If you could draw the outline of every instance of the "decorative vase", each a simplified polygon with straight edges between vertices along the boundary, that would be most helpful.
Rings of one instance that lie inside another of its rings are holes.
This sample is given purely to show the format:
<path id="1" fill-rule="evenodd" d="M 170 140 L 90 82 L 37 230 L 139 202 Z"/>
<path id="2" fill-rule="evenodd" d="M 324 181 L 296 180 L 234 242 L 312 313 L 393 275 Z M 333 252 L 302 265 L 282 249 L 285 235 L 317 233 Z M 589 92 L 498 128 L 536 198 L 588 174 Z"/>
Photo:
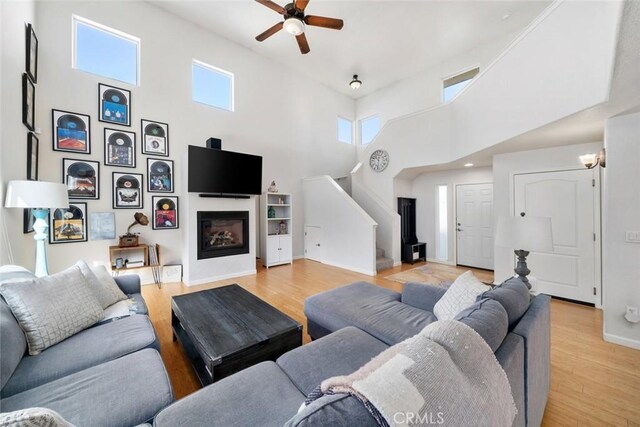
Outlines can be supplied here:
<path id="1" fill-rule="evenodd" d="M 271 205 L 268 209 L 268 218 L 275 218 L 276 216 L 276 212 L 274 207 L 272 206 Z"/>

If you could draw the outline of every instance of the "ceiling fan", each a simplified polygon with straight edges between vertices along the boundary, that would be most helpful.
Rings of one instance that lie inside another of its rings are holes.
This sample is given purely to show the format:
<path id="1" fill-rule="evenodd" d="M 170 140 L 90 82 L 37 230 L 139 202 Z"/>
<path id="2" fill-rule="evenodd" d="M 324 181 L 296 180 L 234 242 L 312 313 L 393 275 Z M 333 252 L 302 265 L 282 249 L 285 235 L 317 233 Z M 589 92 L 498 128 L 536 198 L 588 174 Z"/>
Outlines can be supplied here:
<path id="1" fill-rule="evenodd" d="M 287 32 L 295 36 L 302 55 L 310 51 L 309 45 L 305 35 L 305 25 L 315 26 L 337 30 L 343 29 L 343 21 L 339 19 L 310 15 L 305 15 L 305 10 L 310 0 L 296 0 L 282 7 L 270 0 L 255 0 L 258 2 L 282 15 L 285 20 L 276 24 L 257 36 L 255 40 L 262 42 L 279 31 L 284 28 Z"/>

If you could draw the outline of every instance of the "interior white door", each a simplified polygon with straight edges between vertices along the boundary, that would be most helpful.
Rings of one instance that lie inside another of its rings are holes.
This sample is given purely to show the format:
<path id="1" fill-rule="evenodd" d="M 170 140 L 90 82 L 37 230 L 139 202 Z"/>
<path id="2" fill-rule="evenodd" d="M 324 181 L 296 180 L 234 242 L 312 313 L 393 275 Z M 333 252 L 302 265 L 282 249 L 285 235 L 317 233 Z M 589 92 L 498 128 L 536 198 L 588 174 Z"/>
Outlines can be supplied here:
<path id="1" fill-rule="evenodd" d="M 323 261 L 321 253 L 321 227 L 317 226 L 305 226 L 305 258 L 321 262 Z"/>
<path id="2" fill-rule="evenodd" d="M 595 304 L 596 282 L 596 263 L 595 200 L 596 192 L 592 172 L 585 169 L 525 174 L 514 175 L 514 216 L 523 212 L 528 216 L 551 217 L 554 248 L 550 253 L 531 253 L 526 260 L 531 273 L 537 280 L 535 290 L 542 293 Z"/>
<path id="3" fill-rule="evenodd" d="M 472 267 L 493 270 L 494 266 L 493 202 L 493 183 L 480 184 L 456 185 L 456 206 L 457 264 Z"/>

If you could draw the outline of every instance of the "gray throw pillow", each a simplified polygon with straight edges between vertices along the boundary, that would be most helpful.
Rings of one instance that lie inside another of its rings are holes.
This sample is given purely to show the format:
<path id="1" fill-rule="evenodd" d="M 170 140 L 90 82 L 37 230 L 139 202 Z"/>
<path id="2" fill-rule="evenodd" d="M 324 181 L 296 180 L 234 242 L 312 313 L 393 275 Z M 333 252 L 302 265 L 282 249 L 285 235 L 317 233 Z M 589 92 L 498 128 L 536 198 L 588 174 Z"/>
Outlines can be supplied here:
<path id="1" fill-rule="evenodd" d="M 363 404 L 356 397 L 346 394 L 324 395 L 298 411 L 283 427 L 317 427 L 321 426 L 342 427 L 350 427 L 354 426 L 363 427 L 376 427 L 379 425 Z"/>
<path id="2" fill-rule="evenodd" d="M 507 313 L 509 322 L 509 331 L 513 328 L 527 311 L 530 304 L 531 298 L 528 287 L 518 278 L 512 277 L 501 284 L 482 294 L 478 297 L 477 301 L 487 298 L 497 301 L 503 306 Z"/>
<path id="3" fill-rule="evenodd" d="M 475 303 L 458 314 L 455 319 L 474 329 L 487 343 L 491 348 L 494 353 L 497 350 L 505 338 L 508 331 L 508 319 L 507 312 L 499 302 L 487 298 Z"/>
<path id="4" fill-rule="evenodd" d="M 49 347 L 100 321 L 104 317 L 104 312 L 100 304 L 87 285 L 85 279 L 78 266 L 74 266 L 64 271 L 50 276 L 13 283 L 7 283 L 0 285 L 0 292 L 26 336 L 30 356 L 35 355 Z"/>
<path id="5" fill-rule="evenodd" d="M 76 427 L 65 420 L 56 412 L 50 409 L 36 407 L 23 409 L 17 411 L 0 414 L 0 426 L 5 427 Z"/>
<path id="6" fill-rule="evenodd" d="M 87 265 L 85 261 L 80 260 L 76 264 L 85 278 L 88 286 L 99 302 L 102 308 L 104 309 L 120 301 L 128 298 L 120 289 L 114 280 L 103 265 L 92 269 Z"/>

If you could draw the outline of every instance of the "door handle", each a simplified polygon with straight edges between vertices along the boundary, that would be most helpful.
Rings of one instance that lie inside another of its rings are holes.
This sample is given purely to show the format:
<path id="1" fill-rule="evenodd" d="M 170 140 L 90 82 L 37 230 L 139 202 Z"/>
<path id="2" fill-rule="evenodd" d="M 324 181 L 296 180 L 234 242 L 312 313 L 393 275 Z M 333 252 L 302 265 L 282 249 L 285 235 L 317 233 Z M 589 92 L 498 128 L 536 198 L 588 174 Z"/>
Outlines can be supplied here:
<path id="1" fill-rule="evenodd" d="M 318 244 L 315 245 L 318 247 L 322 246 L 318 243 Z"/>
<path id="2" fill-rule="evenodd" d="M 459 232 L 464 231 L 460 228 L 457 228 L 458 233 Z"/>

